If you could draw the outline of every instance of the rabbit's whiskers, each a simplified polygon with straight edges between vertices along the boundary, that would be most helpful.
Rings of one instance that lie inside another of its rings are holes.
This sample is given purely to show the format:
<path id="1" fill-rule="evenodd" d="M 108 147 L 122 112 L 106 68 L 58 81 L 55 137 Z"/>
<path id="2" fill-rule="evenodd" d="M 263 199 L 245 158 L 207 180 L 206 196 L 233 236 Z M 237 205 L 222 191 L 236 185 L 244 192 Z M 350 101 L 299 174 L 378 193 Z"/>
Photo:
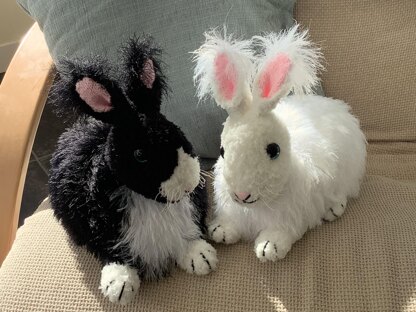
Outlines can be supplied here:
<path id="1" fill-rule="evenodd" d="M 213 179 L 215 178 L 214 174 L 210 171 L 201 170 L 201 175 L 203 175 L 207 177 L 211 177 L 209 178 Z"/>
<path id="2" fill-rule="evenodd" d="M 270 206 L 271 202 L 272 201 L 267 202 L 265 198 L 266 198 L 268 197 L 264 195 L 260 190 L 259 188 L 258 191 L 258 192 L 260 196 L 259 198 L 264 204 L 268 209 L 272 210 L 274 209 Z"/>
<path id="3" fill-rule="evenodd" d="M 198 187 L 202 188 L 205 187 L 206 183 L 206 179 L 201 175 L 200 176 Z"/>

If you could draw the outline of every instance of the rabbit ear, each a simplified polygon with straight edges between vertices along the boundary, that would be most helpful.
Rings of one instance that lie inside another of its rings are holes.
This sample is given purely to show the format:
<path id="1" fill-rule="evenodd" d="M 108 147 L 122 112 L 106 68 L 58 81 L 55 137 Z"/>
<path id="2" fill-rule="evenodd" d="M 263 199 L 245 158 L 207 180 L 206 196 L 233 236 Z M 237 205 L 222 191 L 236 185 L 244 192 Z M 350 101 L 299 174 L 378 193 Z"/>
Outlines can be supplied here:
<path id="1" fill-rule="evenodd" d="M 229 37 L 222 38 L 217 32 L 213 31 L 204 34 L 207 41 L 195 52 L 195 57 L 196 65 L 194 73 L 194 80 L 198 89 L 198 96 L 200 100 L 208 95 L 212 96 L 219 105 L 230 113 L 244 108 L 251 99 L 251 94 L 249 86 L 253 70 L 252 55 L 249 41 L 236 41 Z"/>
<path id="2" fill-rule="evenodd" d="M 131 110 L 121 89 L 116 82 L 109 78 L 108 74 L 111 70 L 110 66 L 103 60 L 98 57 L 90 59 L 61 60 L 57 65 L 58 72 L 57 79 L 52 88 L 50 98 L 54 103 L 59 113 L 63 115 L 75 110 L 85 113 L 103 121 L 112 123 L 117 121 L 123 112 Z"/>
<path id="3" fill-rule="evenodd" d="M 159 112 L 163 95 L 167 89 L 164 75 L 162 73 L 159 58 L 161 53 L 161 49 L 157 47 L 153 40 L 154 39 L 149 36 L 131 38 L 127 45 L 122 49 L 124 60 L 124 65 L 123 86 L 126 94 L 140 112 L 146 113 Z"/>
<path id="4" fill-rule="evenodd" d="M 257 36 L 252 39 L 255 44 L 260 46 L 264 51 L 263 56 L 259 58 L 257 66 L 258 70 L 253 86 L 253 102 L 259 105 L 260 111 L 270 111 L 275 107 L 281 98 L 286 96 L 291 91 L 298 94 L 311 92 L 313 87 L 318 83 L 317 73 L 322 67 L 320 60 L 322 56 L 320 50 L 309 41 L 307 31 L 298 32 L 298 25 L 296 25 L 284 33 L 277 34 L 271 33 L 264 37 Z"/>
<path id="5" fill-rule="evenodd" d="M 84 77 L 78 81 L 75 85 L 75 89 L 81 98 L 94 112 L 101 113 L 107 112 L 113 109 L 113 105 L 112 104 L 110 95 L 103 85 L 95 81 L 89 77 Z"/>

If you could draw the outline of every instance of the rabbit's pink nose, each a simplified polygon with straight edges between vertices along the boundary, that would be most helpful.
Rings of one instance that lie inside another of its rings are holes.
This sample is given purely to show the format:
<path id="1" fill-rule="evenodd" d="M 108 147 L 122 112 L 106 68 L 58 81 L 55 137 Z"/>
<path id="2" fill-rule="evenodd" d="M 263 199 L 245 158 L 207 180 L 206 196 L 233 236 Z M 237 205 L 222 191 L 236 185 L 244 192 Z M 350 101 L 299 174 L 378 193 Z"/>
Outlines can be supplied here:
<path id="1" fill-rule="evenodd" d="M 246 192 L 236 192 L 235 194 L 239 199 L 243 201 L 249 198 L 250 197 L 250 193 Z"/>

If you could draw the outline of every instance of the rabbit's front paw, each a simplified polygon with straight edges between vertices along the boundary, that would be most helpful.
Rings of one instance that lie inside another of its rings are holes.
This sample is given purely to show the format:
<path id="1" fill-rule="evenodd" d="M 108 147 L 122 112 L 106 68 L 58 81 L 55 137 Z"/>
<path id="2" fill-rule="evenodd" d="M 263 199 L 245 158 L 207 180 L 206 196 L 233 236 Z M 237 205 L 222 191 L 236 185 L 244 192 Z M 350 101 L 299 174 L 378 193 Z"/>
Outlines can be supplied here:
<path id="1" fill-rule="evenodd" d="M 132 268 L 127 265 L 123 265 L 115 263 L 111 263 L 104 266 L 102 270 L 101 277 L 100 287 L 99 288 L 105 297 L 108 297 L 111 302 L 115 303 L 126 304 L 132 301 L 140 285 L 140 280 L 136 270 Z"/>
<path id="2" fill-rule="evenodd" d="M 341 202 L 334 205 L 327 210 L 323 217 L 323 221 L 324 221 L 328 222 L 333 221 L 338 218 L 344 213 L 346 206 L 346 201 L 342 202 Z"/>
<path id="3" fill-rule="evenodd" d="M 255 251 L 256 255 L 261 262 L 271 261 L 275 261 L 278 259 L 283 259 L 289 251 L 294 241 L 291 236 L 286 233 L 282 231 L 261 231 L 255 242 Z"/>
<path id="4" fill-rule="evenodd" d="M 267 241 L 262 241 L 259 243 L 255 245 L 255 252 L 258 259 L 262 262 L 271 261 L 275 261 L 279 259 L 283 259 L 291 248 L 291 245 L 283 244 L 281 242 L 277 241 L 269 240 L 265 240 Z"/>
<path id="5" fill-rule="evenodd" d="M 230 244 L 234 244 L 240 240 L 240 236 L 238 232 L 231 226 L 224 223 L 218 224 L 220 223 L 213 223 L 213 224 L 209 226 L 208 231 L 210 238 L 214 241 L 218 243 Z"/>
<path id="6" fill-rule="evenodd" d="M 203 275 L 207 274 L 216 269 L 216 267 L 218 262 L 216 250 L 208 243 L 204 240 L 200 239 L 202 240 L 197 240 L 191 243 L 186 255 L 179 261 L 178 260 L 178 265 L 187 272 L 192 274 Z"/>

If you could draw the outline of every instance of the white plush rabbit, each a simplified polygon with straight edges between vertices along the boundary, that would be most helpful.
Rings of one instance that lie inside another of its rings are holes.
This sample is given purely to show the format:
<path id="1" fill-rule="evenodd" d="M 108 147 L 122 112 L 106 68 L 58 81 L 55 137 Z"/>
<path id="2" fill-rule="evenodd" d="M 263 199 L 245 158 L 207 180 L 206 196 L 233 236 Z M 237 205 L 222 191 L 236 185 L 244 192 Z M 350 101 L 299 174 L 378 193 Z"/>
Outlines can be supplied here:
<path id="1" fill-rule="evenodd" d="M 209 228 L 209 233 L 214 241 L 230 244 L 241 240 L 255 241 L 255 252 L 260 261 L 283 259 L 291 247 L 308 230 L 326 221 L 333 221 L 344 213 L 348 197 L 356 197 L 365 171 L 366 141 L 356 118 L 350 114 L 348 105 L 341 101 L 314 95 L 301 95 L 311 91 L 318 81 L 317 72 L 321 67 L 320 63 L 321 53 L 308 39 L 307 31 L 299 32 L 297 25 L 287 31 L 277 35 L 272 33 L 264 37 L 255 37 L 250 41 L 237 41 L 227 38 L 223 39 L 214 32 L 206 34 L 206 42 L 196 52 L 195 78 L 200 98 L 210 94 L 229 114 L 221 136 L 221 156 L 216 163 L 214 184 L 216 208 L 215 217 Z M 262 51 L 256 56 L 252 49 L 253 45 Z M 287 96 L 290 91 L 300 95 Z"/>

